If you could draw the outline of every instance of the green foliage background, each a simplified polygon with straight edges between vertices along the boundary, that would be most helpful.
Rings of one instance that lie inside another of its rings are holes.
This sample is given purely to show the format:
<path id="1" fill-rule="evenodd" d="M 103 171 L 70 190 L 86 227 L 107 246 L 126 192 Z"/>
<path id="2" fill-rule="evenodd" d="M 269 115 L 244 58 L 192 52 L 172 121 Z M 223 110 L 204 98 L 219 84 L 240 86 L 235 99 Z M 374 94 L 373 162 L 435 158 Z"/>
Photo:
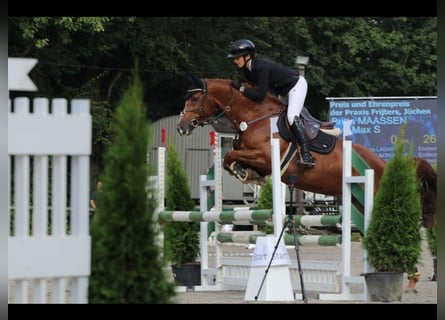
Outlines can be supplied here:
<path id="1" fill-rule="evenodd" d="M 184 75 L 191 73 L 204 77 L 231 78 L 237 74 L 236 66 L 226 58 L 233 40 L 244 38 L 250 39 L 255 43 L 258 55 L 270 58 L 291 67 L 297 67 L 295 59 L 298 55 L 309 56 L 309 63 L 304 70 L 308 83 L 308 94 L 305 102 L 315 117 L 326 119 L 329 106 L 326 97 L 437 96 L 437 16 L 431 16 L 405 17 L 401 16 L 391 17 L 286 17 L 282 16 L 190 17 L 8 17 L 8 56 L 37 58 L 39 62 L 29 75 L 39 88 L 38 95 L 47 97 L 86 98 L 91 99 L 93 119 L 93 142 L 92 173 L 102 172 L 104 150 L 111 141 L 109 116 L 113 114 L 125 88 L 129 86 L 128 81 L 135 57 L 140 60 L 140 73 L 144 88 L 143 99 L 151 108 L 144 110 L 153 122 L 164 117 L 178 114 L 182 110 L 185 87 Z"/>

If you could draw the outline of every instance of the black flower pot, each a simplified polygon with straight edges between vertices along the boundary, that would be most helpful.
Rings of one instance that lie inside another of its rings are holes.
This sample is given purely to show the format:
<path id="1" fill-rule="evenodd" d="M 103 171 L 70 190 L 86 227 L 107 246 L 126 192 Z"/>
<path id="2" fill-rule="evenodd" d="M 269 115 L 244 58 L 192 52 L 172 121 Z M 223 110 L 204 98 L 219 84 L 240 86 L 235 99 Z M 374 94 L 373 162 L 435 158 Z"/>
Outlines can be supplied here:
<path id="1" fill-rule="evenodd" d="M 403 289 L 403 272 L 373 272 L 371 273 L 365 273 L 364 275 L 369 295 L 370 301 L 386 302 L 401 301 L 402 297 Z"/>
<path id="2" fill-rule="evenodd" d="M 194 286 L 201 285 L 201 267 L 200 262 L 193 262 L 191 263 L 186 263 L 179 267 L 172 266 L 173 274 L 176 284 L 181 286 L 185 286 L 189 288 Z"/>

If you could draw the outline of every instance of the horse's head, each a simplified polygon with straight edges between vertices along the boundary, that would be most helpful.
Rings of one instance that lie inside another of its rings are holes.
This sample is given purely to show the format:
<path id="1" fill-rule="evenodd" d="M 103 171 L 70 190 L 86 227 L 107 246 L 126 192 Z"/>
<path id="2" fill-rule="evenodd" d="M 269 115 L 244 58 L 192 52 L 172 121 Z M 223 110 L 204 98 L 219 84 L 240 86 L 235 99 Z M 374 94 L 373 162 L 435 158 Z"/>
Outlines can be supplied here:
<path id="1" fill-rule="evenodd" d="M 213 122 L 224 114 L 225 110 L 220 108 L 220 105 L 215 98 L 210 98 L 208 94 L 208 90 L 206 81 L 195 76 L 189 75 L 191 76 L 187 76 L 187 92 L 185 98 L 185 105 L 181 113 L 177 126 L 177 130 L 180 135 L 191 135 L 193 130 L 198 126 L 202 126 Z"/>

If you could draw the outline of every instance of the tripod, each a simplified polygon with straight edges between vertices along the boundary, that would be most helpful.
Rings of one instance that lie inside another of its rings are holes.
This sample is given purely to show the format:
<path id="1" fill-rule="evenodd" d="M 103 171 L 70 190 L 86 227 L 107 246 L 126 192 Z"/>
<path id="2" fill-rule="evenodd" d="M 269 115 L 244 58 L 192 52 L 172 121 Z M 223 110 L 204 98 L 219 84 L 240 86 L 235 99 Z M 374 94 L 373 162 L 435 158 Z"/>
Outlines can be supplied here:
<path id="1" fill-rule="evenodd" d="M 296 175 L 289 175 L 288 179 L 289 181 L 288 187 L 290 192 L 290 209 L 288 214 L 287 212 L 287 219 L 283 226 L 279 236 L 270 260 L 268 265 L 265 271 L 265 273 L 257 294 L 254 299 L 257 300 L 261 291 L 274 257 L 277 250 L 282 237 L 287 227 L 292 227 L 292 231 L 297 260 L 299 273 L 302 296 L 303 301 L 307 304 L 307 299 L 305 291 L 304 283 L 303 278 L 303 271 L 301 265 L 300 257 L 299 252 L 299 247 L 295 221 L 293 217 L 293 192 L 295 189 L 295 185 L 297 177 Z"/>

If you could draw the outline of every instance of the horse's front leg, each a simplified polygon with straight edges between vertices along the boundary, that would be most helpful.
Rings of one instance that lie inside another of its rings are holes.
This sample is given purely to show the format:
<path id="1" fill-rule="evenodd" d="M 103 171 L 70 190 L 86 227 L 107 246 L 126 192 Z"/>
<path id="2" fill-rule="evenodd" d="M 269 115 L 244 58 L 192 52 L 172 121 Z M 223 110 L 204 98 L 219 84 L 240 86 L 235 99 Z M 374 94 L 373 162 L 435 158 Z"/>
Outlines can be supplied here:
<path id="1" fill-rule="evenodd" d="M 244 183 L 250 183 L 257 184 L 262 186 L 266 185 L 266 180 L 264 175 L 259 173 L 258 170 L 262 171 L 260 172 L 270 171 L 267 160 L 265 158 L 264 153 L 259 150 L 253 150 L 247 149 L 245 150 L 231 150 L 227 152 L 225 156 L 223 165 L 224 169 Z"/>

